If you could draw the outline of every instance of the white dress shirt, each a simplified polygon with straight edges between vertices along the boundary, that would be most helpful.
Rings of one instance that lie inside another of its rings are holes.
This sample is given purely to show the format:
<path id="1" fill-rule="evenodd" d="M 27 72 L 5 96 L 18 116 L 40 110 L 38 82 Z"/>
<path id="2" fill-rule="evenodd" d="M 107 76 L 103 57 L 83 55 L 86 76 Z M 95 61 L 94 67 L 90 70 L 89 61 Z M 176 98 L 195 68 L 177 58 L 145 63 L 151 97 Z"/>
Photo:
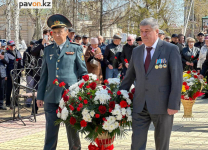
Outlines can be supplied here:
<path id="1" fill-rule="evenodd" d="M 151 56 L 151 60 L 152 58 L 154 53 L 159 40 L 159 37 L 155 42 L 151 47 L 152 47 L 152 50 L 150 52 Z M 146 47 L 149 47 L 145 45 L 144 56 L 144 64 L 146 59 L 147 53 Z"/>
<path id="2" fill-rule="evenodd" d="M 66 41 L 60 45 L 56 44 L 58 48 L 59 46 L 60 50 L 61 51 L 66 42 Z"/>

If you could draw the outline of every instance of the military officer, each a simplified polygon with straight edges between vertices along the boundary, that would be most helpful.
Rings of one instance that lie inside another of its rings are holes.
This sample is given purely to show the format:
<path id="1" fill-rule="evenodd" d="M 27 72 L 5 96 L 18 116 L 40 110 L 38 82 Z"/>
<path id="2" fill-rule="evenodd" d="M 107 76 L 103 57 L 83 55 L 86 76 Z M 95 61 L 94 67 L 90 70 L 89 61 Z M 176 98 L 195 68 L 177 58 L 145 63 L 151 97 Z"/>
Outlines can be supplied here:
<path id="1" fill-rule="evenodd" d="M 44 106 L 46 121 L 46 126 L 45 141 L 44 150 L 55 150 L 57 145 L 59 125 L 55 127 L 54 122 L 58 119 L 57 116 L 56 111 L 58 108 L 59 102 L 63 93 L 63 89 L 53 84 L 54 79 L 58 79 L 59 82 L 65 82 L 67 87 L 68 87 L 77 82 L 78 77 L 82 76 L 87 74 L 87 70 L 82 51 L 82 47 L 75 43 L 71 43 L 67 38 L 68 31 L 67 27 L 71 27 L 72 25 L 68 19 L 64 15 L 56 14 L 49 17 L 47 21 L 47 25 L 52 29 L 52 35 L 54 39 L 54 43 L 44 48 L 43 64 L 42 65 L 41 74 L 37 96 L 37 106 L 42 107 L 44 101 Z M 81 146 L 78 132 L 69 125 L 66 126 L 69 145 L 69 150 L 80 150 Z"/>

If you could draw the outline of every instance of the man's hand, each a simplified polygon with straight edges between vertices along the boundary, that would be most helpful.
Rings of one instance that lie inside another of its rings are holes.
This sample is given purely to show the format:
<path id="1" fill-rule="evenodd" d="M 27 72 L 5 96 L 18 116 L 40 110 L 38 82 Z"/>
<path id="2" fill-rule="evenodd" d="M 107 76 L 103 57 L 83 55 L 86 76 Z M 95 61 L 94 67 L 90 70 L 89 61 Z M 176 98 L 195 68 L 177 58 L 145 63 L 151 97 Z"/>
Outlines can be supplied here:
<path id="1" fill-rule="evenodd" d="M 127 62 L 125 65 L 127 69 L 129 65 L 129 64 Z"/>
<path id="2" fill-rule="evenodd" d="M 37 107 L 40 107 L 38 108 L 43 107 L 43 101 L 41 100 L 37 100 Z"/>
<path id="3" fill-rule="evenodd" d="M 168 109 L 167 111 L 169 115 L 173 115 L 177 113 L 178 111 L 179 110 Z"/>
<path id="4" fill-rule="evenodd" d="M 7 80 L 7 77 L 5 77 L 5 80 Z"/>
<path id="5" fill-rule="evenodd" d="M 42 40 L 42 43 L 43 47 L 46 43 L 47 46 L 49 43 L 49 41 L 45 39 Z"/>
<path id="6" fill-rule="evenodd" d="M 200 70 L 197 70 L 198 73 L 200 73 Z"/>
<path id="7" fill-rule="evenodd" d="M 194 64 L 192 63 L 190 63 L 190 66 L 194 66 Z"/>
<path id="8" fill-rule="evenodd" d="M 190 65 L 190 61 L 189 63 L 187 60 L 186 65 Z"/>
<path id="9" fill-rule="evenodd" d="M 0 59 L 4 59 L 4 55 L 1 55 L 0 53 Z"/>
<path id="10" fill-rule="evenodd" d="M 204 77 L 204 76 L 200 74 L 198 77 L 199 79 L 203 79 Z"/>
<path id="11" fill-rule="evenodd" d="M 110 69 L 113 69 L 113 66 L 112 65 L 108 65 L 109 70 Z"/>
<path id="12" fill-rule="evenodd" d="M 118 69 L 122 69 L 122 65 L 123 67 L 122 63 L 120 63 Z"/>

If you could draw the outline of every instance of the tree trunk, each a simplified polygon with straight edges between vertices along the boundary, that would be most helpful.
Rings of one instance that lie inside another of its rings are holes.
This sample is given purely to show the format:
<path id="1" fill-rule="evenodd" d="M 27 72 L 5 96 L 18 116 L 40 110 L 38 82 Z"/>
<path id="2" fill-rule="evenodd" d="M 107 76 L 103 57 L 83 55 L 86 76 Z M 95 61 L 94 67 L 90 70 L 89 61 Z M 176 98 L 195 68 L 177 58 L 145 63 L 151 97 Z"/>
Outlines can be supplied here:
<path id="1" fill-rule="evenodd" d="M 6 25 L 7 23 L 6 32 L 6 41 L 11 40 L 11 10 L 10 12 L 11 4 L 11 0 L 6 0 L 7 9 L 6 12 Z"/>
<path id="2" fill-rule="evenodd" d="M 18 4 L 18 0 L 15 0 L 14 15 L 14 24 L 15 36 L 15 40 L 16 48 L 19 49 L 19 11 Z"/>

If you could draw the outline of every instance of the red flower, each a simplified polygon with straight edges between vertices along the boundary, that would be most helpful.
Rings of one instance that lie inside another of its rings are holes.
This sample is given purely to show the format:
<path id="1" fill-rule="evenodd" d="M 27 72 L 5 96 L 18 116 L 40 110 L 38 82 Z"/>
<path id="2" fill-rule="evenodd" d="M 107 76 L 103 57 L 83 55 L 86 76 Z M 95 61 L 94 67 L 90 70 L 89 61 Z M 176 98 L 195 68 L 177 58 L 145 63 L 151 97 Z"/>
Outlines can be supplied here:
<path id="1" fill-rule="evenodd" d="M 112 111 L 113 110 L 109 108 L 109 112 L 111 113 Z"/>
<path id="2" fill-rule="evenodd" d="M 64 102 L 67 102 L 69 100 L 69 96 L 65 95 L 63 98 Z"/>
<path id="3" fill-rule="evenodd" d="M 66 95 L 69 91 L 69 89 L 65 90 L 64 91 L 64 92 L 62 96 L 63 97 L 67 96 Z"/>
<path id="4" fill-rule="evenodd" d="M 92 95 L 91 94 L 90 99 L 92 99 Z"/>
<path id="5" fill-rule="evenodd" d="M 128 94 L 130 99 L 133 100 L 133 95 L 134 94 L 130 93 Z"/>
<path id="6" fill-rule="evenodd" d="M 108 92 L 109 94 L 113 94 L 112 93 L 109 89 Z"/>
<path id="7" fill-rule="evenodd" d="M 86 127 L 87 126 L 87 122 L 84 120 L 83 120 L 80 122 L 81 126 L 82 127 Z"/>
<path id="8" fill-rule="evenodd" d="M 197 79 L 199 77 L 197 75 L 193 75 L 195 76 L 193 77 Z"/>
<path id="9" fill-rule="evenodd" d="M 120 102 L 121 109 L 122 108 L 128 107 L 127 106 L 127 102 L 123 100 Z"/>
<path id="10" fill-rule="evenodd" d="M 186 86 L 188 84 L 186 82 L 182 82 L 184 83 L 182 84 Z"/>
<path id="11" fill-rule="evenodd" d="M 58 114 L 58 108 L 56 111 L 56 114 Z"/>
<path id="12" fill-rule="evenodd" d="M 117 59 L 116 55 L 115 58 L 116 59 Z"/>
<path id="13" fill-rule="evenodd" d="M 103 86 L 103 89 L 106 89 L 107 87 L 108 86 Z"/>
<path id="14" fill-rule="evenodd" d="M 200 75 L 200 73 L 197 73 L 197 75 Z"/>
<path id="15" fill-rule="evenodd" d="M 128 60 L 126 59 L 124 59 L 125 63 L 128 63 Z"/>
<path id="16" fill-rule="evenodd" d="M 197 92 L 193 95 L 193 99 L 197 99 L 196 98 L 201 96 L 205 94 L 206 93 L 202 93 L 198 91 L 199 92 Z"/>
<path id="17" fill-rule="evenodd" d="M 56 79 L 53 81 L 53 85 L 54 84 L 58 83 L 58 79 Z"/>
<path id="18" fill-rule="evenodd" d="M 82 97 L 80 96 L 79 95 L 79 100 L 82 101 Z"/>
<path id="19" fill-rule="evenodd" d="M 104 121 L 108 121 L 107 120 L 105 117 L 101 119 Z"/>
<path id="20" fill-rule="evenodd" d="M 127 105 L 127 107 L 130 107 L 130 105 Z"/>
<path id="21" fill-rule="evenodd" d="M 84 104 L 88 104 L 88 101 L 86 100 L 84 100 Z"/>
<path id="22" fill-rule="evenodd" d="M 117 95 L 121 95 L 121 92 L 119 91 L 118 90 Z"/>
<path id="23" fill-rule="evenodd" d="M 186 96 L 182 95 L 181 94 L 181 99 L 186 99 L 184 97 Z"/>
<path id="24" fill-rule="evenodd" d="M 96 82 L 93 82 L 89 84 L 90 88 L 93 90 L 95 90 L 97 85 Z"/>
<path id="25" fill-rule="evenodd" d="M 91 87 L 89 85 L 85 87 L 88 89 Z"/>
<path id="26" fill-rule="evenodd" d="M 77 111 L 80 111 L 82 109 L 79 107 L 77 107 Z"/>
<path id="27" fill-rule="evenodd" d="M 80 89 L 83 87 L 84 83 L 81 83 L 79 86 Z"/>
<path id="28" fill-rule="evenodd" d="M 95 118 L 100 118 L 100 115 L 99 114 L 95 114 Z"/>
<path id="29" fill-rule="evenodd" d="M 76 123 L 76 119 L 73 117 L 71 117 L 70 120 L 70 124 L 73 125 Z"/>
<path id="30" fill-rule="evenodd" d="M 104 80 L 104 84 L 109 84 L 109 82 L 106 78 L 106 80 Z"/>
<path id="31" fill-rule="evenodd" d="M 16 61 L 22 60 L 21 59 L 21 58 L 17 58 Z"/>
<path id="32" fill-rule="evenodd" d="M 82 78 L 86 81 L 90 80 L 89 79 L 89 75 L 84 75 Z"/>
<path id="33" fill-rule="evenodd" d="M 59 87 L 64 87 L 66 84 L 63 82 L 62 81 L 59 85 Z"/>
<path id="34" fill-rule="evenodd" d="M 88 92 L 87 95 L 90 95 L 92 93 Z"/>
<path id="35" fill-rule="evenodd" d="M 73 112 L 74 108 L 72 105 L 71 105 L 69 105 L 70 110 L 72 110 Z"/>
<path id="36" fill-rule="evenodd" d="M 62 109 L 59 107 L 58 109 L 61 114 L 62 110 Z"/>
<path id="37" fill-rule="evenodd" d="M 191 58 L 193 59 L 194 57 L 192 54 Z"/>
<path id="38" fill-rule="evenodd" d="M 92 143 L 88 146 L 88 150 L 99 150 L 100 148 L 94 145 L 92 145 Z"/>
<path id="39" fill-rule="evenodd" d="M 197 73 L 196 70 L 191 71 L 194 73 Z"/>
<path id="40" fill-rule="evenodd" d="M 112 100 L 109 104 L 109 108 L 113 110 L 115 107 L 115 102 L 113 101 Z"/>
<path id="41" fill-rule="evenodd" d="M 77 106 L 81 108 L 83 107 L 83 104 L 81 103 Z"/>
<path id="42" fill-rule="evenodd" d="M 135 89 L 134 87 L 131 91 L 132 95 L 133 94 L 135 93 Z"/>
<path id="43" fill-rule="evenodd" d="M 106 107 L 102 105 L 100 105 L 98 109 L 101 114 L 105 114 L 106 112 Z"/>
<path id="44" fill-rule="evenodd" d="M 185 87 L 186 90 L 189 90 L 189 86 L 187 84 Z"/>
<path id="45" fill-rule="evenodd" d="M 191 72 L 192 71 L 187 71 L 187 74 L 190 74 Z"/>

